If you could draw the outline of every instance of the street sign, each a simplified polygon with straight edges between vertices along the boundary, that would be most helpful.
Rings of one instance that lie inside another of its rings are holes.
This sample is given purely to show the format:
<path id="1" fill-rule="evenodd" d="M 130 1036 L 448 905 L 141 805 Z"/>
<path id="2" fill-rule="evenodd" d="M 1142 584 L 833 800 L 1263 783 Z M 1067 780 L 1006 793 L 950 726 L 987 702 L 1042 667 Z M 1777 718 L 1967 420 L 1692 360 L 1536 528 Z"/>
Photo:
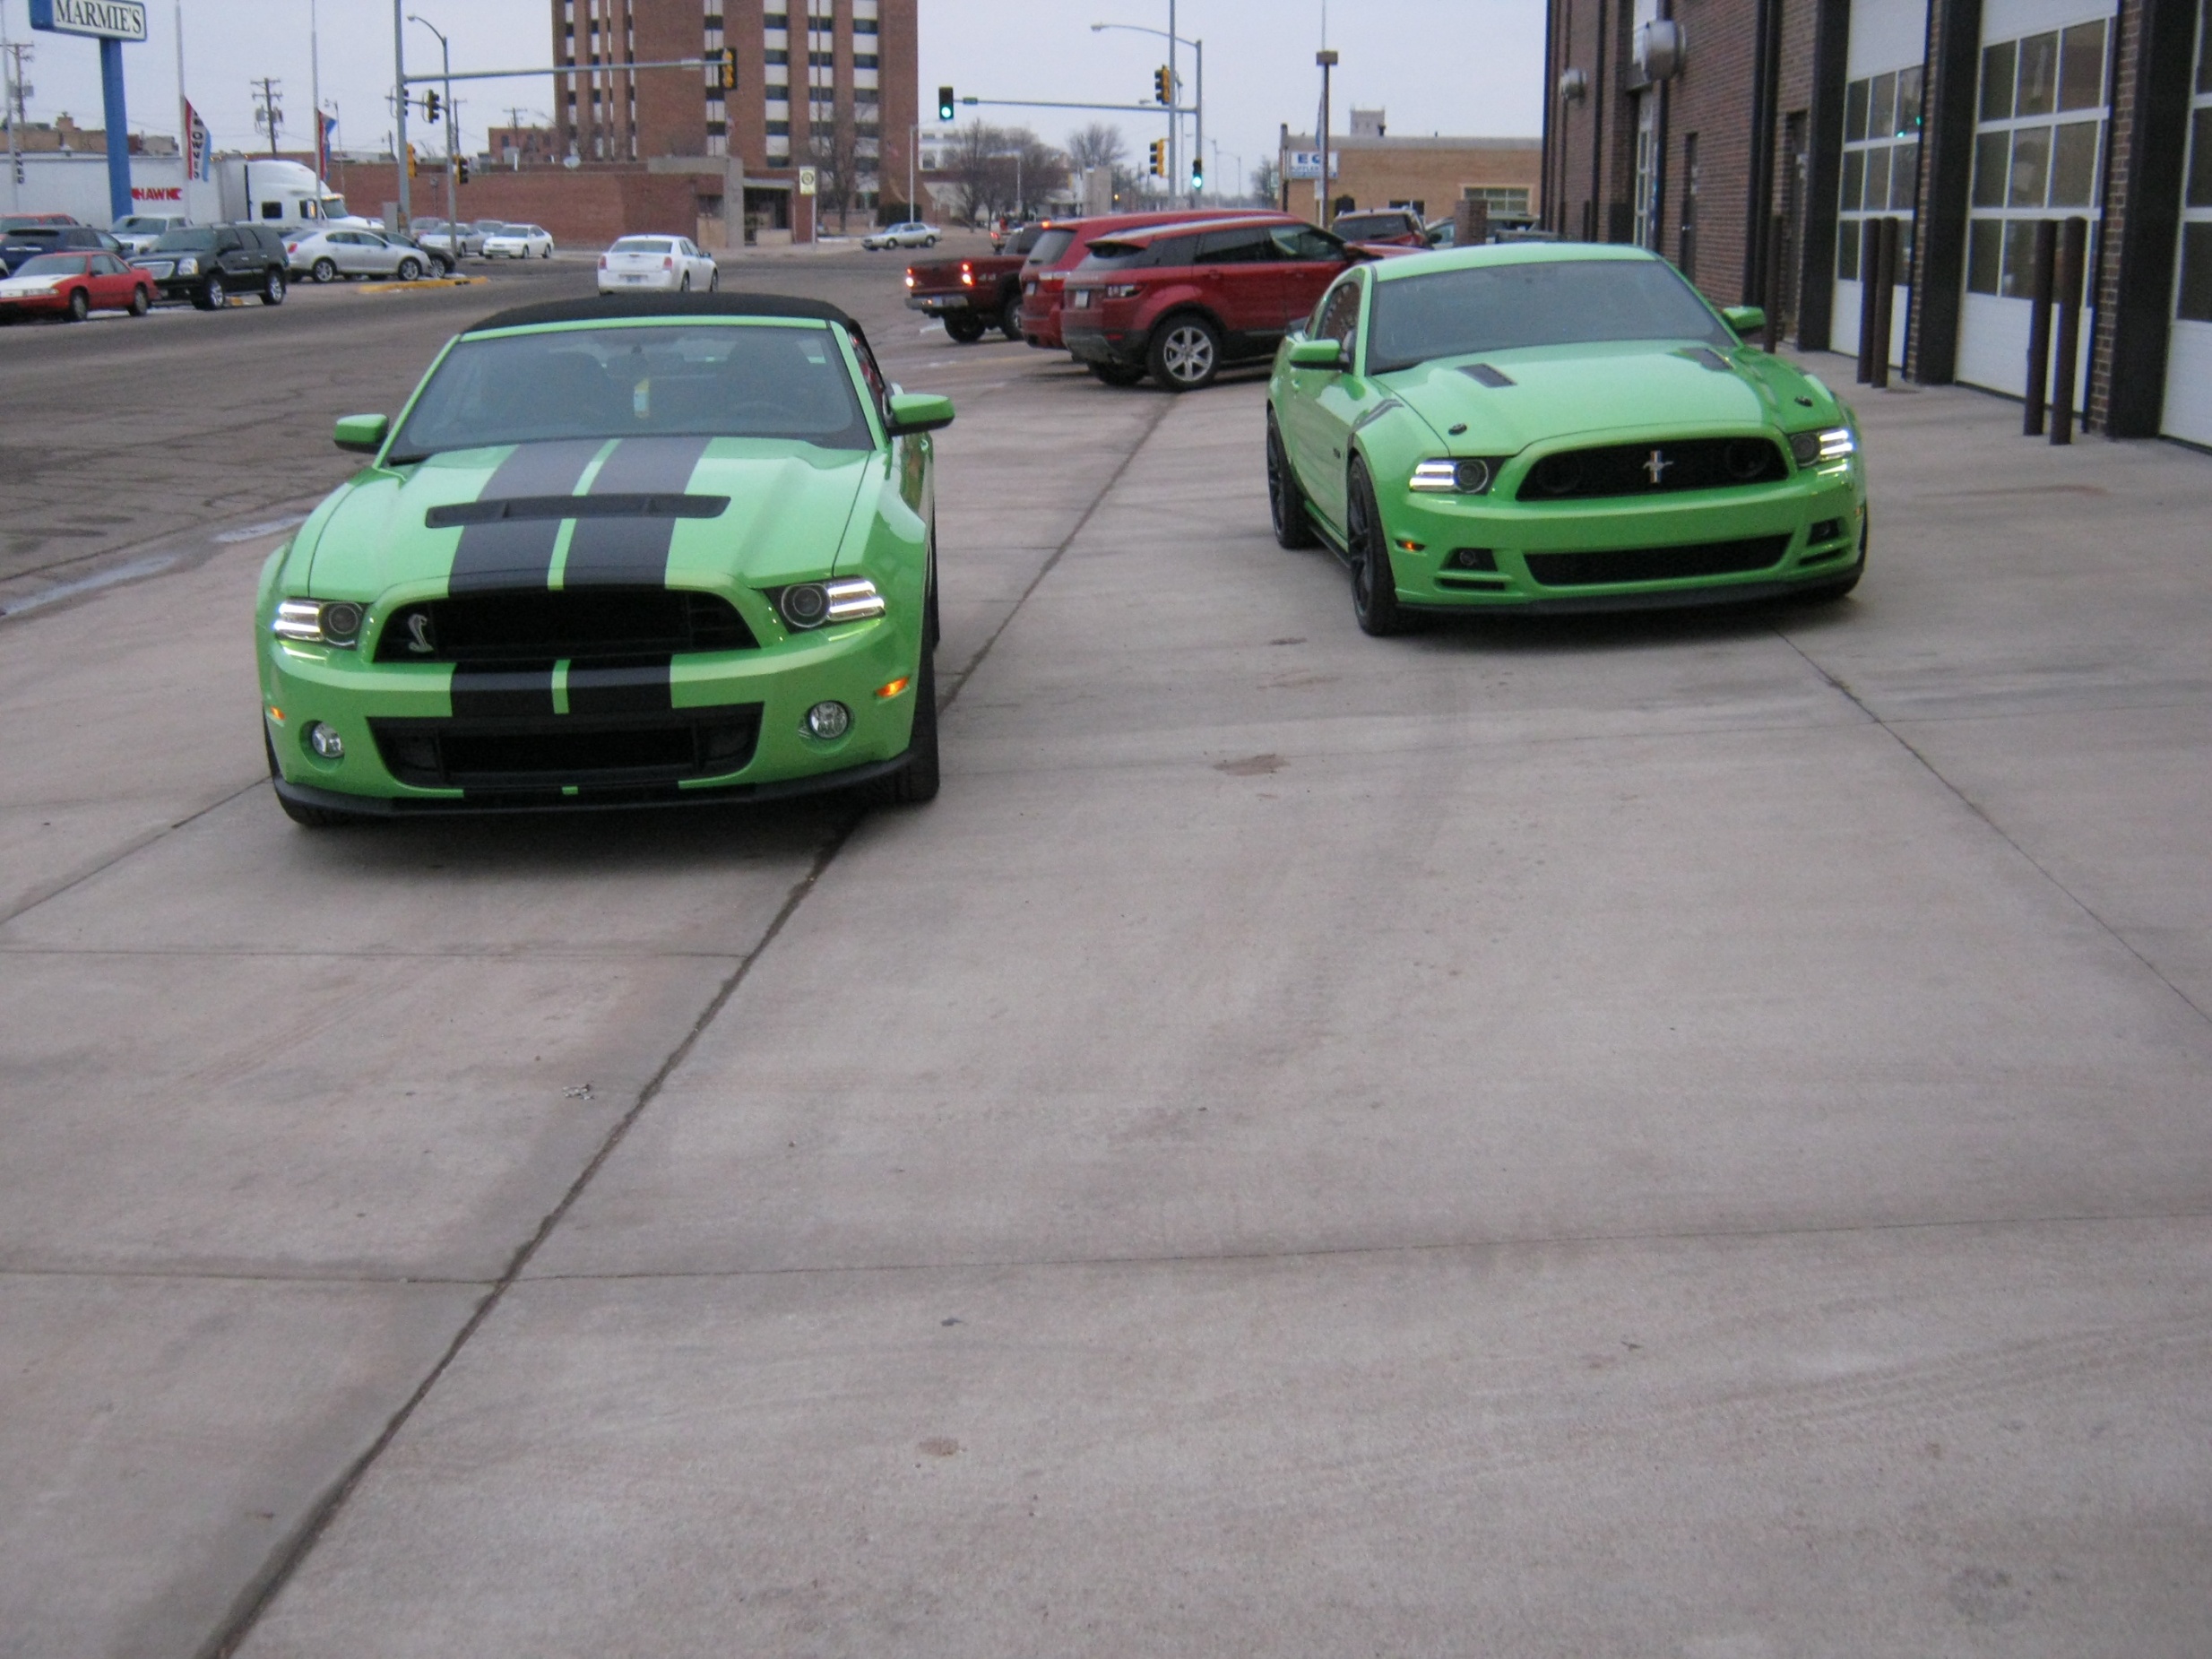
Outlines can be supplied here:
<path id="1" fill-rule="evenodd" d="M 1318 151 L 1289 151 L 1289 162 L 1284 170 L 1284 177 L 1294 179 L 1318 179 L 1320 176 L 1321 152 Z M 1341 154 L 1331 152 L 1328 173 L 1332 178 L 1341 176 Z"/>
<path id="2" fill-rule="evenodd" d="M 817 193 L 817 169 L 812 167 L 803 167 L 798 169 L 798 194 L 803 197 L 814 197 Z"/>
<path id="3" fill-rule="evenodd" d="M 142 0 L 30 0 L 30 20 L 33 29 L 108 39 L 142 42 L 147 39 L 146 7 Z"/>

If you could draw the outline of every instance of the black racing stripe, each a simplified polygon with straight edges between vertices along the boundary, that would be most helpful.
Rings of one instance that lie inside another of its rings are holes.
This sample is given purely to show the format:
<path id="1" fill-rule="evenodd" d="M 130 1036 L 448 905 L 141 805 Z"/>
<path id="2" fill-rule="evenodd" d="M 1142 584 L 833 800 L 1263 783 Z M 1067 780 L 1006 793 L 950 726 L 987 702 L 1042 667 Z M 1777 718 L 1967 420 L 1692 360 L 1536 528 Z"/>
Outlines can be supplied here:
<path id="1" fill-rule="evenodd" d="M 553 690 L 555 662 L 503 665 L 496 668 L 457 666 L 453 673 L 450 694 L 454 719 L 546 718 L 555 714 Z"/>
<path id="2" fill-rule="evenodd" d="M 463 528 L 448 577 L 448 593 L 548 584 L 561 522 L 549 518 L 472 523 Z M 486 481 L 479 497 L 497 498 L 573 493 L 586 467 L 604 445 L 602 440 L 583 439 L 520 444 Z"/>
<path id="3" fill-rule="evenodd" d="M 563 587 L 605 585 L 663 585 L 675 525 L 671 519 L 637 516 L 582 519 L 575 524 L 564 568 Z M 711 440 L 705 437 L 653 436 L 622 440 L 593 479 L 591 496 L 682 495 Z"/>
<path id="4" fill-rule="evenodd" d="M 573 715 L 600 715 L 669 711 L 673 707 L 670 658 L 663 656 L 622 664 L 569 668 L 566 685 L 568 711 Z"/>

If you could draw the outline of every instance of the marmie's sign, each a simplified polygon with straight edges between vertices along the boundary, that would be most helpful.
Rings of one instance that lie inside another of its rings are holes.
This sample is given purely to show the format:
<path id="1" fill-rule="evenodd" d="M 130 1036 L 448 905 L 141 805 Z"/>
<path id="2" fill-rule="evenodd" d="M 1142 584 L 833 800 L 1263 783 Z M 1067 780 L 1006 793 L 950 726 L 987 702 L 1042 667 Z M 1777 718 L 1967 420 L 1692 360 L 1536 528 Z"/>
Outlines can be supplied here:
<path id="1" fill-rule="evenodd" d="M 30 22 L 34 29 L 129 41 L 143 41 L 147 36 L 146 9 L 143 0 L 30 0 Z"/>

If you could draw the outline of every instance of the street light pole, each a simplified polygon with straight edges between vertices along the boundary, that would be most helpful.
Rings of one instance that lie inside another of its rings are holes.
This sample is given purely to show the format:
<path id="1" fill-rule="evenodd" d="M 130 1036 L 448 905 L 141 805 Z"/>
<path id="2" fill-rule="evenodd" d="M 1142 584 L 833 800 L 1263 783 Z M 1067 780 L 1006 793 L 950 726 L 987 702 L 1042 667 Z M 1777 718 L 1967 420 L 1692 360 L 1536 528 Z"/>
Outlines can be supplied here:
<path id="1" fill-rule="evenodd" d="M 1169 0 L 1167 37 L 1169 47 L 1170 130 L 1169 138 L 1169 176 L 1171 182 L 1171 200 L 1182 177 L 1179 168 L 1180 116 L 1174 112 L 1179 83 L 1177 49 L 1176 0 Z"/>
<path id="2" fill-rule="evenodd" d="M 446 123 L 446 217 L 448 223 L 449 251 L 456 266 L 462 257 L 457 199 L 457 119 L 451 90 L 450 49 L 446 35 L 419 14 L 410 14 L 409 19 L 429 30 L 440 41 L 443 65 L 443 82 Z"/>
<path id="3" fill-rule="evenodd" d="M 395 71 L 394 99 L 395 128 L 394 152 L 397 173 L 397 196 L 399 224 L 393 229 L 404 232 L 411 220 L 410 178 L 408 161 L 407 117 L 408 84 L 404 63 L 404 0 L 393 0 Z"/>
<path id="4" fill-rule="evenodd" d="M 1319 151 L 1319 177 L 1317 182 L 1317 222 L 1326 228 L 1328 220 L 1330 92 L 1331 70 L 1339 63 L 1339 55 L 1335 49 L 1323 49 L 1317 54 L 1316 63 L 1322 70 L 1322 93 L 1318 139 Z"/>
<path id="5" fill-rule="evenodd" d="M 1171 3 L 1171 29 L 1164 31 L 1149 26 L 1100 22 L 1090 25 L 1093 32 L 1114 30 L 1162 36 L 1170 41 L 1170 112 L 1171 120 L 1169 175 L 1171 183 L 1170 196 L 1181 188 L 1178 160 L 1180 118 L 1183 109 L 1179 103 L 1179 82 L 1174 72 L 1175 48 L 1178 44 L 1193 46 L 1197 62 L 1197 153 L 1202 160 L 1205 148 L 1203 49 L 1203 40 L 1183 40 L 1172 32 L 1174 6 Z M 1193 192 L 1192 200 L 1195 206 L 1197 193 Z"/>

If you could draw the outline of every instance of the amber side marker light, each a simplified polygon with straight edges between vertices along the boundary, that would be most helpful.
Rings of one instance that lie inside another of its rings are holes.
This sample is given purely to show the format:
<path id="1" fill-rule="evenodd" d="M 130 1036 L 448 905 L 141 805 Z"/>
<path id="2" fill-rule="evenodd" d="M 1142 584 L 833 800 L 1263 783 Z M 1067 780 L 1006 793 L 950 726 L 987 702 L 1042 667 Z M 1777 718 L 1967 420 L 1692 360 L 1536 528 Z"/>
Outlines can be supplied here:
<path id="1" fill-rule="evenodd" d="M 901 677 L 877 689 L 874 695 L 879 699 L 888 700 L 903 693 L 912 684 L 912 677 Z"/>
<path id="2" fill-rule="evenodd" d="M 281 724 L 284 718 L 282 711 L 275 705 L 270 705 L 267 712 L 271 719 Z"/>

